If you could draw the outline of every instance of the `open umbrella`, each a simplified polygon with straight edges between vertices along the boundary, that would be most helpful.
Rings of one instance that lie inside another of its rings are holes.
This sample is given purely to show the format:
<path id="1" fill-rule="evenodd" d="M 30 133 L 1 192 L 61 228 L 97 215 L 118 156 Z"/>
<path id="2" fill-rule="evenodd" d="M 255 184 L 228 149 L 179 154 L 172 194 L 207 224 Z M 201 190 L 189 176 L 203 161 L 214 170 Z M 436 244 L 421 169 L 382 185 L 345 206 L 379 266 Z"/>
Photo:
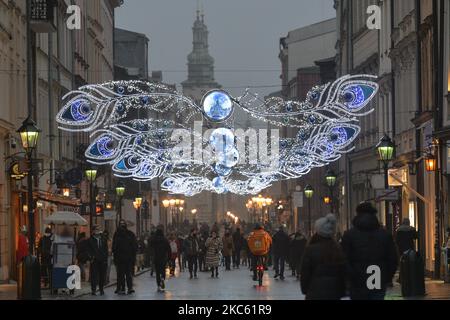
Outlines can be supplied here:
<path id="1" fill-rule="evenodd" d="M 61 225 L 76 226 L 85 226 L 88 224 L 86 220 L 76 212 L 64 211 L 58 211 L 60 212 L 56 212 L 49 216 L 44 219 L 44 222 L 47 224 Z"/>

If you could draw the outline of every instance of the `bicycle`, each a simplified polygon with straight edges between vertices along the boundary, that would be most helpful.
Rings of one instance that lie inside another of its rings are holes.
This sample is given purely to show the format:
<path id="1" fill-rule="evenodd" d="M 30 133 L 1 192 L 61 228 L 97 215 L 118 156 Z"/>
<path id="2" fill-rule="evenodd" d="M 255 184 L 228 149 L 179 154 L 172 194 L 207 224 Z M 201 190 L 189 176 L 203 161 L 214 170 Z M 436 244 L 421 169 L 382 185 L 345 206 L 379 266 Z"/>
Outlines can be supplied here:
<path id="1" fill-rule="evenodd" d="M 264 260 L 264 256 L 257 256 L 256 265 L 257 275 L 257 279 L 260 287 L 263 283 L 264 269 L 265 271 Z"/>

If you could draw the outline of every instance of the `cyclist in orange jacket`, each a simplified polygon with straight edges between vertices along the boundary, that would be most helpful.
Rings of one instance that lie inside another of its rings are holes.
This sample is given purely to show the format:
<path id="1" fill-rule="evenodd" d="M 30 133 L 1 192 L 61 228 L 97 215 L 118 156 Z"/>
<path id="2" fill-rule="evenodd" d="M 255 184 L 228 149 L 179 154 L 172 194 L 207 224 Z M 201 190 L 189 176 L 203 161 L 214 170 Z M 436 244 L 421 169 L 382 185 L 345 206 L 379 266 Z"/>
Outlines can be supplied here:
<path id="1" fill-rule="evenodd" d="M 269 253 L 270 247 L 272 243 L 272 239 L 270 235 L 264 229 L 260 224 L 256 224 L 253 232 L 251 232 L 247 240 L 249 249 L 252 254 L 251 260 L 253 273 L 253 280 L 256 281 L 257 279 L 257 270 L 256 266 L 258 257 L 263 257 L 264 265 L 265 263 L 267 254 Z"/>

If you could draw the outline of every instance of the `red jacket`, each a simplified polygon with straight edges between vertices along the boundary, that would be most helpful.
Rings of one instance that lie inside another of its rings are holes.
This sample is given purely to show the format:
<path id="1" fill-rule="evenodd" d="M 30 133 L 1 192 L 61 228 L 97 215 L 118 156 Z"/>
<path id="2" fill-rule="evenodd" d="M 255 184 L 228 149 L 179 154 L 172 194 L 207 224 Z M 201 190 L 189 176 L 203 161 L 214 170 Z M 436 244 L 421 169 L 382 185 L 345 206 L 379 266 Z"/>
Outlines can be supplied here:
<path id="1" fill-rule="evenodd" d="M 22 262 L 23 258 L 29 255 L 29 246 L 28 239 L 25 235 L 21 234 L 20 233 L 18 240 L 18 245 L 16 253 L 16 262 L 17 264 L 21 262 Z"/>

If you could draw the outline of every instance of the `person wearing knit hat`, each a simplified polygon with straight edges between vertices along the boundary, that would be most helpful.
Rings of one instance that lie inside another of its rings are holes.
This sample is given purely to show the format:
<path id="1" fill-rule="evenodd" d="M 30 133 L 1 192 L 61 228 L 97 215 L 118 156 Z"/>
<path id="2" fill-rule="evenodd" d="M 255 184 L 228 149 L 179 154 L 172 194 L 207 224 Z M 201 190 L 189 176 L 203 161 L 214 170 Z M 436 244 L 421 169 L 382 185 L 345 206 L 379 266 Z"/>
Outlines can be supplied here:
<path id="1" fill-rule="evenodd" d="M 335 236 L 336 232 L 336 228 L 337 220 L 334 214 L 328 214 L 328 215 L 319 219 L 315 222 L 315 230 L 317 234 L 325 238 L 332 238 Z"/>
<path id="2" fill-rule="evenodd" d="M 337 219 L 334 215 L 330 214 L 317 220 L 315 224 L 315 233 L 306 248 L 302 259 L 300 271 L 300 277 L 301 289 L 307 300 L 339 300 L 345 296 L 345 260 L 343 252 L 340 246 L 334 239 L 336 228 Z"/>

